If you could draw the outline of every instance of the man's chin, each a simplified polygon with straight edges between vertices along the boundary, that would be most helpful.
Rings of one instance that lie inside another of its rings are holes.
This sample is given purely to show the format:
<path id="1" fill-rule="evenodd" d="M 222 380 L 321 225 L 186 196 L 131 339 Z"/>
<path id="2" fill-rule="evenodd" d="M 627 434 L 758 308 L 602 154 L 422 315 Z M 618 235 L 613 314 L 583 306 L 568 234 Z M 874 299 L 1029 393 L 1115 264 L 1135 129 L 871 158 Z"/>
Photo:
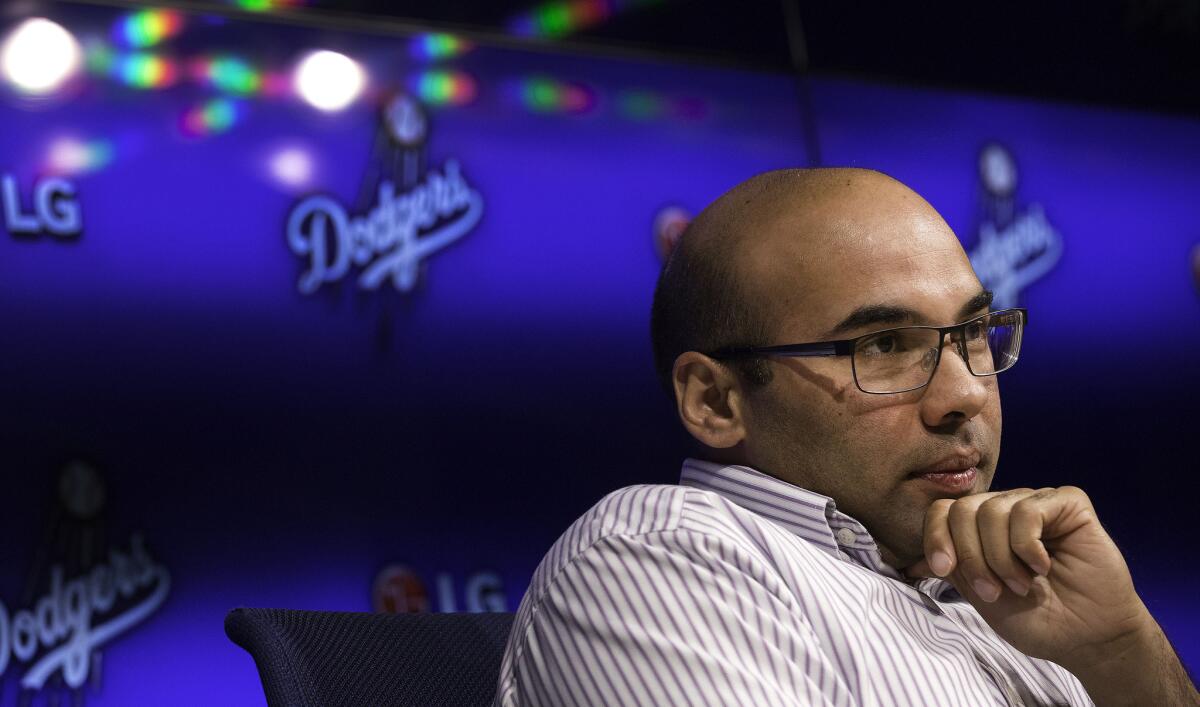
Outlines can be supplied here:
<path id="1" fill-rule="evenodd" d="M 884 563 L 903 573 L 904 569 L 924 559 L 923 548 L 923 528 L 920 524 L 914 530 L 909 528 L 908 532 L 902 533 L 903 538 L 895 542 L 889 543 L 884 539 L 876 538 L 881 557 Z M 923 526 L 923 517 L 921 521 Z"/>

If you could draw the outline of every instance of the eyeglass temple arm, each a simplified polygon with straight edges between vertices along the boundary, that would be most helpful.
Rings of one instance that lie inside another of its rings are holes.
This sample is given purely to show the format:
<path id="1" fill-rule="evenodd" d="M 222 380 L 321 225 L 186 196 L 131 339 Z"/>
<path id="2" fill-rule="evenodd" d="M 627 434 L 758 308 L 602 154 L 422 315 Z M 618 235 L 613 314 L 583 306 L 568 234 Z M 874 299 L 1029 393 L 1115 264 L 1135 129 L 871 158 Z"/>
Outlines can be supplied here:
<path id="1" fill-rule="evenodd" d="M 803 344 L 762 347 L 731 348 L 718 351 L 713 354 L 713 358 L 729 358 L 749 356 L 774 355 L 792 357 L 815 357 L 849 355 L 853 352 L 853 340 L 844 340 L 843 341 L 819 342 Z"/>

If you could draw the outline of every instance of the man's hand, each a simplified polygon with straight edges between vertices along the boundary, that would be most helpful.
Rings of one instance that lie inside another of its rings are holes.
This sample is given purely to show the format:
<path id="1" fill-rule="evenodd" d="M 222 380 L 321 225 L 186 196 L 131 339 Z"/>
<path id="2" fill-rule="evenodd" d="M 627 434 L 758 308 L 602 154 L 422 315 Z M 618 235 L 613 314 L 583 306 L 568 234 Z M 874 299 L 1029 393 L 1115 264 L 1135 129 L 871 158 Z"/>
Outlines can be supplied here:
<path id="1" fill-rule="evenodd" d="M 1099 523 L 1087 495 L 1078 488 L 1066 487 L 1058 489 L 1022 489 L 934 501 L 926 515 L 924 536 L 925 562 L 908 569 L 908 574 L 935 574 L 946 578 L 969 600 L 999 635 L 1026 654 L 1064 664 L 1104 654 L 1108 645 L 1140 630 L 1150 616 L 1135 591 L 1123 557 Z"/>
<path id="2" fill-rule="evenodd" d="M 1160 703 L 1153 694 L 1195 701 L 1197 693 L 1155 621 L 1136 592 L 1123 557 L 1098 520 L 1087 494 L 1075 487 L 995 492 L 935 501 L 926 514 L 924 529 L 924 559 L 906 570 L 909 576 L 941 576 L 951 582 L 1001 637 L 1026 654 L 1057 662 L 1079 677 L 1097 703 Z M 1155 693 L 1154 681 L 1172 692 Z"/>

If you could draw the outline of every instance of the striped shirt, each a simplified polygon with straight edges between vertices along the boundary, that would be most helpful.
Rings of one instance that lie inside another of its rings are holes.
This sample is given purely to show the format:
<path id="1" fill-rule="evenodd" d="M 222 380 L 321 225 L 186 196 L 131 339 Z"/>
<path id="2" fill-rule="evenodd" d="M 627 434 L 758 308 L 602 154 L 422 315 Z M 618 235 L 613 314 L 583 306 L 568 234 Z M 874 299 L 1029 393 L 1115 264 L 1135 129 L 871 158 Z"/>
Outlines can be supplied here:
<path id="1" fill-rule="evenodd" d="M 1024 655 L 1002 640 L 948 583 L 934 578 L 911 583 L 882 561 L 877 546 L 863 526 L 837 510 L 832 500 L 748 468 L 687 460 L 679 485 L 636 485 L 608 495 L 570 527 L 542 561 L 521 604 L 501 667 L 496 705 L 1091 705 L 1079 680 L 1056 664 Z"/>

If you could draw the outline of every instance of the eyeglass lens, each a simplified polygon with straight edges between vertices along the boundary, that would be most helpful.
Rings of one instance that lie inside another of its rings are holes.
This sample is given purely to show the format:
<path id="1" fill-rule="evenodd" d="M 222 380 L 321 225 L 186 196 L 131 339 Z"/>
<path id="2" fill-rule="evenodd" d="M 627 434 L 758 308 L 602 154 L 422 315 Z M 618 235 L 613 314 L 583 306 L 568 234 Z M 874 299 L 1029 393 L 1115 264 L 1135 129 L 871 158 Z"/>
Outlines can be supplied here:
<path id="1" fill-rule="evenodd" d="M 859 387 L 868 393 L 886 393 L 901 392 L 921 387 L 928 383 L 938 360 L 942 336 L 936 329 L 913 327 L 888 330 L 859 340 L 854 351 L 854 371 Z M 951 334 L 951 341 L 946 345 L 957 348 L 960 340 L 967 353 L 967 364 L 972 373 L 978 376 L 991 375 L 1009 369 L 1016 361 L 1019 353 L 1022 321 L 1019 311 L 992 315 L 968 323 L 958 331 Z"/>

